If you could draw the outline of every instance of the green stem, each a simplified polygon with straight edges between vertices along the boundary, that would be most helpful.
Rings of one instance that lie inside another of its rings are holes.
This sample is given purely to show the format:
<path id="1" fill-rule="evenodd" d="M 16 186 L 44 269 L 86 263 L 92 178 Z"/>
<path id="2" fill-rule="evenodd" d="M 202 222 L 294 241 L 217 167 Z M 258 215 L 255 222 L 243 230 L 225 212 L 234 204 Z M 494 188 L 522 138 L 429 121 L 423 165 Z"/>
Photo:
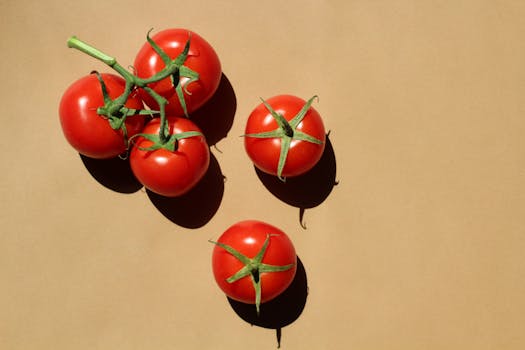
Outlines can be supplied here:
<path id="1" fill-rule="evenodd" d="M 112 67 L 116 62 L 115 58 L 106 54 L 74 36 L 73 36 L 68 39 L 67 44 L 68 47 L 77 49 L 103 62 Z"/>
<path id="2" fill-rule="evenodd" d="M 164 145 L 169 139 L 169 128 L 167 119 L 165 113 L 165 106 L 167 102 L 166 99 L 149 87 L 145 85 L 144 90 L 147 91 L 151 95 L 159 106 L 160 114 L 159 142 Z"/>

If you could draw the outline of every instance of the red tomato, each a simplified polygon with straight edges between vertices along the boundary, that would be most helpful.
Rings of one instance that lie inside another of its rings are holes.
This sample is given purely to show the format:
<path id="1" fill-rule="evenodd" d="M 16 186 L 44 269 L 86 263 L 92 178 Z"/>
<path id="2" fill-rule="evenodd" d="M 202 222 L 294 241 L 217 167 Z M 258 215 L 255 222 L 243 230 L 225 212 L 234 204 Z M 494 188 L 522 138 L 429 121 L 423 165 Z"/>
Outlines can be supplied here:
<path id="1" fill-rule="evenodd" d="M 312 168 L 319 160 L 323 154 L 325 143 L 325 129 L 320 115 L 313 107 L 309 106 L 315 97 L 307 102 L 300 98 L 290 95 L 279 95 L 268 99 L 256 107 L 251 113 L 247 121 L 244 140 L 246 152 L 256 167 L 265 172 L 283 178 L 297 176 L 303 174 Z M 291 133 L 287 135 L 284 127 L 276 120 L 279 114 L 289 126 Z M 296 119 L 302 109 L 304 113 L 303 119 Z M 282 169 L 278 168 L 280 159 L 282 159 Z M 281 152 L 284 147 L 288 147 L 287 152 Z"/>
<path id="2" fill-rule="evenodd" d="M 291 283 L 295 277 L 297 259 L 294 247 L 288 236 L 281 230 L 269 224 L 253 220 L 247 220 L 235 224 L 226 230 L 217 241 L 212 254 L 212 264 L 213 272 L 216 282 L 228 297 L 244 303 L 253 304 L 263 303 L 276 297 L 284 291 Z M 231 276 L 237 276 L 238 280 L 232 281 Z M 264 247 L 266 240 L 268 246 Z"/>
<path id="3" fill-rule="evenodd" d="M 93 158 L 102 159 L 115 157 L 124 152 L 127 146 L 122 130 L 114 130 L 105 117 L 97 114 L 97 108 L 105 105 L 100 82 L 95 74 L 91 74 L 76 81 L 64 92 L 59 105 L 59 116 L 63 132 L 67 141 L 81 154 Z M 106 86 L 110 98 L 114 99 L 121 95 L 125 88 L 125 80 L 119 76 L 111 74 L 101 74 L 102 78 Z M 145 121 L 145 117 L 141 115 L 134 115 L 126 118 L 125 124 L 128 138 L 141 131 Z M 125 106 L 132 109 L 143 109 L 143 103 L 135 91 L 129 98 Z"/>
<path id="4" fill-rule="evenodd" d="M 197 81 L 191 82 L 181 75 L 180 82 L 184 87 L 184 98 L 188 113 L 193 112 L 210 99 L 218 87 L 222 74 L 220 61 L 212 46 L 198 34 L 185 29 L 168 29 L 155 34 L 152 38 L 155 43 L 172 59 L 176 58 L 183 50 L 187 41 L 191 39 L 188 55 L 183 65 L 197 73 L 199 77 Z M 165 68 L 165 63 L 147 41 L 137 54 L 134 64 L 137 76 L 141 78 L 148 78 Z M 175 116 L 183 116 L 184 112 L 182 108 L 170 77 L 157 82 L 149 84 L 152 89 L 168 100 L 166 107 L 167 114 Z M 141 95 L 146 104 L 154 110 L 158 110 L 158 105 L 150 95 L 141 89 Z"/>
<path id="5" fill-rule="evenodd" d="M 172 197 L 183 195 L 193 188 L 205 174 L 208 168 L 210 159 L 209 148 L 203 135 L 179 139 L 177 149 L 173 151 L 163 148 L 152 150 L 142 150 L 153 145 L 153 142 L 142 136 L 138 136 L 131 151 L 129 159 L 132 171 L 138 180 L 148 189 L 163 196 Z M 167 117 L 170 134 L 179 134 L 194 131 L 200 132 L 199 128 L 187 118 Z M 160 119 L 155 118 L 146 125 L 141 134 L 159 135 Z"/>

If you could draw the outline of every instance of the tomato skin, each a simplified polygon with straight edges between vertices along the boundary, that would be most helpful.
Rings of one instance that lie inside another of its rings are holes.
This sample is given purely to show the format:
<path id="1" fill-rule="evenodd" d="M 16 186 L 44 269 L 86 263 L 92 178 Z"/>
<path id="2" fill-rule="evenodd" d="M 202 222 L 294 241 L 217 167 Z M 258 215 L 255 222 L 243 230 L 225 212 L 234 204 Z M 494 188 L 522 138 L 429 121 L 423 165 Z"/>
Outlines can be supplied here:
<path id="1" fill-rule="evenodd" d="M 129 160 L 132 171 L 138 180 L 149 190 L 166 197 L 175 197 L 185 194 L 197 184 L 207 171 L 210 160 L 209 148 L 204 136 L 197 136 L 181 139 L 177 150 L 173 152 L 163 148 L 150 151 L 142 150 L 137 147 L 147 148 L 153 144 L 142 136 L 138 136 L 131 151 Z M 180 133 L 188 131 L 201 131 L 196 125 L 187 118 L 167 117 L 170 133 Z M 160 127 L 160 118 L 155 118 L 146 125 L 142 133 L 147 134 L 158 134 Z"/>
<path id="2" fill-rule="evenodd" d="M 176 58 L 183 50 L 187 40 L 191 37 L 189 53 L 184 65 L 199 74 L 200 79 L 185 86 L 189 93 L 183 92 L 188 112 L 193 112 L 209 100 L 218 88 L 222 73 L 220 60 L 212 46 L 202 37 L 196 33 L 186 29 L 175 28 L 161 31 L 151 37 L 158 46 L 172 59 Z M 136 56 L 134 64 L 137 76 L 141 78 L 148 78 L 162 70 L 166 66 L 161 58 L 153 49 L 147 41 L 139 51 Z M 174 116 L 183 116 L 184 112 L 181 106 L 174 88 L 169 77 L 158 82 L 148 84 L 152 89 L 168 100 L 166 107 L 167 114 Z M 154 110 L 158 110 L 158 105 L 150 95 L 143 90 L 140 90 L 141 96 L 147 105 Z M 181 83 L 185 83 L 187 78 L 181 78 Z"/>
<path id="3" fill-rule="evenodd" d="M 282 175 L 284 177 L 291 177 L 303 174 L 310 170 L 320 159 L 324 150 L 326 133 L 321 115 L 311 106 L 303 119 L 296 129 L 322 141 L 322 145 L 298 140 L 292 140 Z M 259 138 L 244 136 L 245 149 L 249 157 L 257 168 L 268 174 L 277 175 L 277 171 L 282 141 L 278 138 Z M 275 130 L 279 126 L 266 107 L 261 103 L 251 112 L 246 123 L 245 134 L 251 134 Z M 307 102 L 300 98 L 292 95 L 278 95 L 265 100 L 272 108 L 289 122 L 302 108 Z"/>
<path id="4" fill-rule="evenodd" d="M 63 94 L 59 106 L 59 117 L 64 136 L 71 146 L 81 154 L 91 158 L 106 159 L 115 157 L 122 153 L 126 150 L 126 145 L 122 131 L 112 129 L 107 119 L 97 114 L 97 108 L 105 105 L 100 83 L 95 74 L 90 74 L 79 79 L 70 85 Z M 122 94 L 125 88 L 125 80 L 119 76 L 106 73 L 101 74 L 111 100 Z M 145 122 L 145 117 L 141 115 L 127 117 L 125 124 L 129 138 L 142 130 Z M 143 103 L 135 90 L 130 96 L 125 106 L 134 109 L 143 109 Z"/>
<path id="5" fill-rule="evenodd" d="M 290 264 L 295 264 L 289 270 L 278 272 L 265 272 L 260 274 L 261 288 L 261 303 L 271 300 L 283 292 L 292 282 L 295 276 L 297 260 L 295 249 L 290 239 L 283 231 L 269 224 L 255 220 L 245 220 L 237 223 L 228 228 L 220 237 L 217 242 L 223 243 L 232 247 L 249 258 L 255 257 L 260 250 L 268 234 L 271 234 L 270 241 L 262 262 L 266 264 L 283 266 Z M 226 280 L 244 266 L 239 260 L 224 249 L 216 245 L 212 253 L 212 266 L 214 277 L 218 285 L 228 297 L 244 303 L 253 304 L 255 300 L 255 291 L 251 278 L 248 276 L 229 284 Z"/>

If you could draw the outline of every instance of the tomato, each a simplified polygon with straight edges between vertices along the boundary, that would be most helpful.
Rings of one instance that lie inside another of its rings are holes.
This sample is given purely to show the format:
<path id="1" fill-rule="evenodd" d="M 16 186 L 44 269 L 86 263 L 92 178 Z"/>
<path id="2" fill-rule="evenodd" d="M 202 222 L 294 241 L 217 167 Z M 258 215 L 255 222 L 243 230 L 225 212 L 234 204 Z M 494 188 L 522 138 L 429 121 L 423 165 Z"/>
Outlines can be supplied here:
<path id="1" fill-rule="evenodd" d="M 259 305 L 276 297 L 286 290 L 293 280 L 297 269 L 297 259 L 295 249 L 289 237 L 281 230 L 269 224 L 254 220 L 246 220 L 234 224 L 223 233 L 215 244 L 212 255 L 212 265 L 214 277 L 218 285 L 229 298 L 248 304 L 256 304 L 258 310 Z"/>
<path id="2" fill-rule="evenodd" d="M 222 75 L 221 65 L 218 56 L 213 48 L 206 40 L 196 33 L 185 29 L 176 28 L 160 31 L 151 38 L 171 59 L 175 59 L 183 52 L 186 42 L 190 39 L 190 45 L 187 57 L 183 65 L 198 74 L 198 80 L 192 81 L 188 78 L 181 75 L 179 79 L 184 91 L 184 98 L 188 113 L 193 112 L 209 100 L 217 89 Z M 164 68 L 165 64 L 161 57 L 147 41 L 136 55 L 134 66 L 136 75 L 141 78 L 149 78 Z M 171 76 L 157 82 L 151 83 L 148 86 L 168 100 L 166 111 L 168 115 L 179 116 L 184 115 L 184 111 L 172 83 Z M 143 90 L 140 90 L 142 98 L 151 109 L 158 110 L 158 105 L 152 97 Z"/>
<path id="3" fill-rule="evenodd" d="M 76 80 L 65 91 L 61 99 L 59 107 L 59 116 L 64 136 L 71 146 L 81 154 L 92 158 L 103 159 L 116 157 L 126 150 L 127 144 L 122 129 L 114 130 L 106 117 L 97 114 L 97 108 L 104 106 L 104 99 L 100 82 L 94 73 Z M 125 80 L 119 76 L 111 74 L 100 74 L 106 86 L 109 97 L 113 100 L 123 93 L 125 86 Z M 128 138 L 141 131 L 146 119 L 142 114 L 126 117 L 125 126 Z M 135 90 L 130 96 L 125 104 L 126 107 L 139 110 L 143 108 L 143 103 Z"/>
<path id="4" fill-rule="evenodd" d="M 290 95 L 278 95 L 268 99 L 256 107 L 249 116 L 246 125 L 244 138 L 245 150 L 256 167 L 265 173 L 276 175 L 282 179 L 303 174 L 310 170 L 319 160 L 323 153 L 325 145 L 325 129 L 320 115 L 311 105 L 315 96 L 307 102 L 298 97 Z"/>
<path id="5" fill-rule="evenodd" d="M 202 133 L 198 135 L 180 139 L 176 142 L 177 147 L 174 151 L 163 148 L 152 150 L 144 150 L 154 144 L 145 136 L 138 136 L 133 142 L 133 146 L 129 158 L 132 171 L 138 180 L 148 189 L 163 196 L 172 197 L 183 195 L 193 188 L 205 174 L 208 168 L 210 159 L 209 148 Z M 191 121 L 185 118 L 173 117 L 168 117 L 169 132 L 175 136 L 187 132 L 201 132 L 199 128 Z M 160 118 L 155 118 L 147 124 L 141 134 L 158 135 L 160 127 Z"/>

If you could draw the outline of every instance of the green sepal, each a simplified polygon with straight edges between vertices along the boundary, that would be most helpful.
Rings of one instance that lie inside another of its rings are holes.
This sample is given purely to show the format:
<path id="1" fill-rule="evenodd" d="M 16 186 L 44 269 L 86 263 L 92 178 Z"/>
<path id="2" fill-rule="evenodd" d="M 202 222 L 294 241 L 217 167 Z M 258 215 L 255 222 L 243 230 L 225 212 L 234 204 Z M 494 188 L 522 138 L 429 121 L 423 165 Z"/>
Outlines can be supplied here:
<path id="1" fill-rule="evenodd" d="M 143 147 L 137 146 L 138 149 L 142 151 L 153 151 L 162 148 L 162 144 L 160 142 L 160 138 L 158 134 L 150 134 L 140 133 L 135 135 L 131 138 L 133 139 L 137 137 L 142 137 L 147 140 L 151 141 L 153 143 L 151 146 L 147 147 Z"/>
<path id="2" fill-rule="evenodd" d="M 251 259 L 247 257 L 243 254 L 241 253 L 237 250 L 230 246 L 220 242 L 216 242 L 211 240 L 208 241 L 222 248 L 246 265 L 250 263 Z"/>
<path id="3" fill-rule="evenodd" d="M 311 143 L 318 144 L 323 144 L 323 141 L 309 135 L 301 131 L 297 130 L 295 130 L 293 139 L 296 140 L 306 141 Z"/>
<path id="4" fill-rule="evenodd" d="M 177 95 L 185 116 L 189 119 L 189 114 L 188 114 L 186 102 L 184 97 L 184 93 L 191 95 L 187 88 L 190 84 L 194 82 L 199 80 L 199 74 L 196 72 L 185 66 L 180 66 L 178 71 L 181 77 L 190 78 L 182 85 L 179 80 L 179 84 L 175 88 Z"/>
<path id="5" fill-rule="evenodd" d="M 156 115 L 160 114 L 160 111 L 151 110 L 147 109 L 134 109 L 128 108 L 124 106 L 120 110 L 123 116 L 127 116 L 126 117 L 130 116 L 141 115 L 147 115 L 153 117 Z"/>
<path id="6" fill-rule="evenodd" d="M 140 133 L 133 136 L 132 139 L 138 137 L 142 137 L 154 143 L 148 147 L 141 147 L 137 146 L 137 148 L 143 151 L 152 151 L 160 149 L 165 149 L 169 151 L 173 152 L 177 151 L 179 142 L 180 140 L 192 137 L 203 136 L 202 132 L 194 131 L 189 131 L 176 134 L 169 135 L 166 141 L 163 143 L 159 134 L 152 134 Z"/>
<path id="7" fill-rule="evenodd" d="M 186 42 L 183 51 L 174 59 L 173 64 L 177 66 L 178 67 L 182 66 L 186 60 L 189 52 L 191 41 L 191 35 L 190 33 L 187 41 Z"/>
<path id="8" fill-rule="evenodd" d="M 191 35 L 185 45 L 184 49 L 177 57 L 177 58 L 171 63 L 177 67 L 177 69 L 171 76 L 171 80 L 174 87 L 180 104 L 183 110 L 185 116 L 188 118 L 189 116 L 186 103 L 184 96 L 184 92 L 187 91 L 186 85 L 187 85 L 194 81 L 198 80 L 198 74 L 192 70 L 184 66 L 183 65 L 186 59 L 189 52 L 190 45 Z M 190 81 L 186 83 L 184 87 L 182 85 L 180 81 L 181 76 L 190 78 Z"/>
<path id="9" fill-rule="evenodd" d="M 319 98 L 315 95 L 309 99 L 296 116 L 289 121 L 290 126 L 295 130 L 299 124 L 304 118 L 308 110 L 311 106 L 314 100 Z"/>
<path id="10" fill-rule="evenodd" d="M 183 110 L 185 117 L 189 117 L 183 91 L 181 84 L 179 83 L 175 88 L 176 93 L 180 104 Z"/>
<path id="11" fill-rule="evenodd" d="M 97 71 L 95 70 L 91 72 L 91 74 L 95 74 L 100 84 L 103 97 L 104 103 L 106 106 L 112 102 L 111 98 L 109 96 L 105 82 L 103 80 L 101 74 Z"/>
<path id="12" fill-rule="evenodd" d="M 288 154 L 292 140 L 292 137 L 289 137 L 285 135 L 281 139 L 281 144 L 280 153 L 277 170 L 277 177 L 283 182 L 287 181 L 286 180 L 282 175 L 286 162 Z"/>
<path id="13" fill-rule="evenodd" d="M 191 95 L 191 93 L 187 90 L 187 86 L 188 86 L 192 83 L 199 80 L 199 73 L 183 65 L 179 67 L 180 75 L 181 76 L 182 76 L 189 79 L 183 86 L 184 92 L 189 95 Z"/>
<path id="14" fill-rule="evenodd" d="M 261 283 L 260 276 L 258 273 L 257 275 L 251 274 L 251 279 L 254 287 L 255 293 L 255 299 L 256 313 L 258 317 L 260 313 L 260 308 L 262 292 L 262 288 Z"/>
<path id="15" fill-rule="evenodd" d="M 263 259 L 267 249 L 270 242 L 270 237 L 272 236 L 271 234 L 267 234 L 267 235 L 264 242 L 261 248 L 254 258 L 252 259 L 255 264 L 260 265 Z"/>
<path id="16" fill-rule="evenodd" d="M 252 274 L 252 272 L 251 268 L 247 265 L 233 275 L 226 279 L 227 282 L 229 283 L 233 283 L 243 278 Z"/>
<path id="17" fill-rule="evenodd" d="M 147 41 L 153 49 L 161 58 L 165 64 L 166 66 L 171 62 L 171 58 L 162 50 L 150 36 L 151 31 L 152 33 L 153 28 L 151 28 L 147 33 Z"/>
<path id="18" fill-rule="evenodd" d="M 263 132 L 257 133 L 244 134 L 240 136 L 247 137 L 245 136 L 256 138 L 280 138 L 284 136 L 285 135 L 283 130 L 279 128 L 278 129 L 270 131 Z"/>
<path id="19" fill-rule="evenodd" d="M 112 128 L 112 129 L 117 130 L 118 130 L 124 127 L 125 129 L 125 117 L 121 117 L 111 116 L 107 118 L 108 122 Z"/>
<path id="20" fill-rule="evenodd" d="M 281 272 L 286 271 L 294 267 L 295 265 L 296 264 L 280 265 L 274 265 L 264 264 L 260 264 L 259 271 L 260 273 L 267 272 Z"/>

